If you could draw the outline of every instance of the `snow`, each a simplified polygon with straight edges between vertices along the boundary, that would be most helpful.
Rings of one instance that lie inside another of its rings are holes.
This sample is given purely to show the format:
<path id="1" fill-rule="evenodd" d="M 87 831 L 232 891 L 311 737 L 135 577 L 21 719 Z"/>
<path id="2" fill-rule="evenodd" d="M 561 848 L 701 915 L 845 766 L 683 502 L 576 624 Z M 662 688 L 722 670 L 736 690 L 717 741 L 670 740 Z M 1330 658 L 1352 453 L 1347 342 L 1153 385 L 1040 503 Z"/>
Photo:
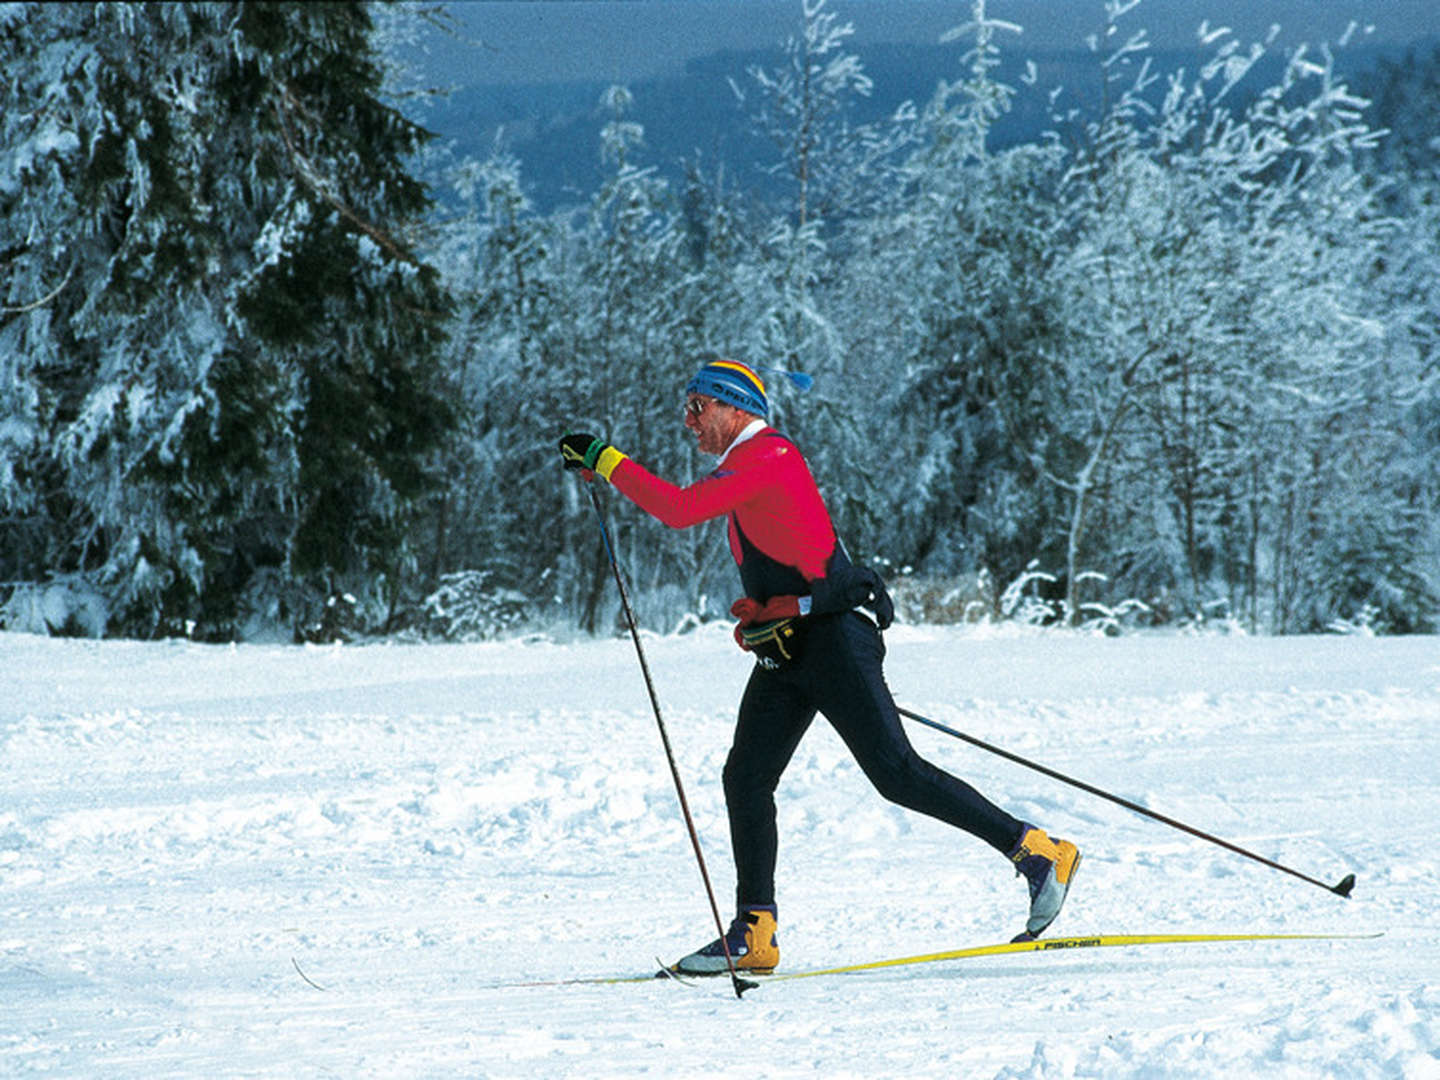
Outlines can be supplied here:
<path id="1" fill-rule="evenodd" d="M 237 647 L 60 640 L 0 633 L 0 1076 L 704 1077 L 1440 1076 L 1440 854 L 1434 760 L 1440 747 L 1440 645 L 1432 638 L 1099 637 L 898 627 L 888 635 L 890 684 L 903 705 L 1332 882 L 1355 872 L 1355 896 L 1345 900 L 929 730 L 911 729 L 917 747 L 1009 808 L 1081 843 L 1086 862 L 1055 933 L 1384 931 L 1372 940 L 1187 945 L 996 957 L 760 986 L 737 1002 L 726 983 L 515 987 L 519 981 L 644 972 L 708 939 L 713 927 L 628 640 L 438 646 Z M 1006 939 L 1023 921 L 1024 885 L 980 842 L 893 808 L 873 794 L 824 722 L 816 722 L 781 785 L 780 915 L 784 967 L 794 969 L 963 947 Z M 732 886 L 718 775 L 747 663 L 719 626 L 647 641 L 645 645 L 722 907 Z"/>

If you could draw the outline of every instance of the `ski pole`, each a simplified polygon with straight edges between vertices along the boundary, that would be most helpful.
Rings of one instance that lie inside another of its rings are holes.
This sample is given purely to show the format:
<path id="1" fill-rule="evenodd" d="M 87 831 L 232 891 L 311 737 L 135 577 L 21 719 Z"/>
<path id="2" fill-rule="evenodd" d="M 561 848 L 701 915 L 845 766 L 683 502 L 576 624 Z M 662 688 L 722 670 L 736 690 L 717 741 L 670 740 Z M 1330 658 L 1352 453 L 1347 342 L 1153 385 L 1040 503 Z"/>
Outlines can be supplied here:
<path id="1" fill-rule="evenodd" d="M 1348 874 L 1338 883 L 1331 885 L 1234 844 L 1099 788 L 1076 779 L 906 709 L 896 707 L 901 715 L 959 739 L 977 747 L 1155 820 L 1315 885 L 1342 897 L 1349 897 L 1355 883 L 1355 874 Z"/>
<path id="2" fill-rule="evenodd" d="M 741 997 L 745 991 L 756 987 L 758 983 L 740 978 L 731 955 L 725 930 L 701 848 L 699 837 L 687 801 L 676 761 L 663 719 L 657 694 L 640 639 L 636 622 L 626 588 L 610 538 L 599 499 L 592 482 L 587 482 L 587 489 L 597 517 L 600 532 L 644 679 L 682 813 L 718 933 L 736 997 Z"/>

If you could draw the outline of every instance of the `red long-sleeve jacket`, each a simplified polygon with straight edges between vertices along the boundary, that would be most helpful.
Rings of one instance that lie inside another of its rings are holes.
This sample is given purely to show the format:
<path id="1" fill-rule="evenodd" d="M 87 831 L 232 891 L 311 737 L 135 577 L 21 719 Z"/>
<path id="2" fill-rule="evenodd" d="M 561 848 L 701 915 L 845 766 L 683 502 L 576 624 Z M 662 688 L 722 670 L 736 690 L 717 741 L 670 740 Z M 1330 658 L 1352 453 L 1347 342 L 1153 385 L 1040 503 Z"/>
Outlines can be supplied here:
<path id="1" fill-rule="evenodd" d="M 683 488 L 661 479 L 630 459 L 623 460 L 610 474 L 611 485 L 651 515 L 670 527 L 683 528 L 727 514 L 730 544 L 747 594 L 762 603 L 777 595 L 808 595 L 810 581 L 825 576 L 838 546 L 834 527 L 806 462 L 794 444 L 768 426 L 749 439 L 732 447 L 720 466 L 702 480 Z"/>

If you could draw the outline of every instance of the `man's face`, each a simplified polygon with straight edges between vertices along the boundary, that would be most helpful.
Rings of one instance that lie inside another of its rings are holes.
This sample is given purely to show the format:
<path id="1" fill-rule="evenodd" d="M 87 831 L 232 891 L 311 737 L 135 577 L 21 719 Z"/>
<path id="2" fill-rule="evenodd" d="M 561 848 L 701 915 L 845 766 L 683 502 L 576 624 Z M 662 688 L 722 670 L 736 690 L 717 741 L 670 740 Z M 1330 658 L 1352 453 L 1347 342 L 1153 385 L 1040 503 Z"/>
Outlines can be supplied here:
<path id="1" fill-rule="evenodd" d="M 739 411 L 724 403 L 704 395 L 691 394 L 687 397 L 684 415 L 685 426 L 697 437 L 699 450 L 704 453 L 718 456 L 728 449 L 736 434 L 736 421 Z"/>

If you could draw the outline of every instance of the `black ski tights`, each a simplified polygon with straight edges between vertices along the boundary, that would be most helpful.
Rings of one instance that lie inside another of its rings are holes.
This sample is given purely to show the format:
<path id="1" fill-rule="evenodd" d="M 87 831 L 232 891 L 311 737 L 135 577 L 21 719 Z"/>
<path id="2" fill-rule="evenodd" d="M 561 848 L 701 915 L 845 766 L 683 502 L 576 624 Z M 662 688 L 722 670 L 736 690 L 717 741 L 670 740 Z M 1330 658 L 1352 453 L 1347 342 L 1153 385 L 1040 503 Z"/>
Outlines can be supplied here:
<path id="1" fill-rule="evenodd" d="M 912 749 L 883 677 L 884 642 L 872 623 L 856 612 L 808 619 L 802 657 L 779 671 L 756 668 L 747 684 L 723 778 L 736 868 L 738 904 L 773 904 L 777 839 L 774 793 L 782 774 L 817 711 L 829 720 L 877 791 L 888 800 L 946 822 L 978 837 L 1005 855 L 1019 840 L 1022 823 L 995 805 L 968 784 L 924 760 Z"/>

